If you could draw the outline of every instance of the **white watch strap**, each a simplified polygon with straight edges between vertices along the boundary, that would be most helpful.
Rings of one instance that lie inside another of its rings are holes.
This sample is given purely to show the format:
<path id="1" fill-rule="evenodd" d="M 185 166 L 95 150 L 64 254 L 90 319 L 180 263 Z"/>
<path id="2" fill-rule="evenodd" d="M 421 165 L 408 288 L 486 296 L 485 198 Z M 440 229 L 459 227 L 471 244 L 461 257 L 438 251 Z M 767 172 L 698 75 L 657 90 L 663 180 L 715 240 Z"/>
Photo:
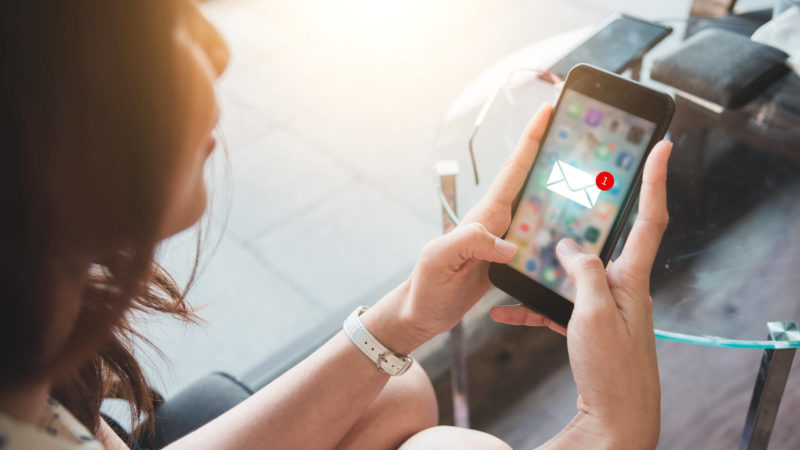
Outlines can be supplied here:
<path id="1" fill-rule="evenodd" d="M 369 308 L 365 306 L 362 306 L 355 309 L 347 318 L 342 325 L 345 332 L 351 340 L 370 360 L 374 362 L 379 369 L 394 376 L 401 375 L 409 369 L 414 361 L 412 357 L 399 355 L 388 349 L 375 338 L 366 328 L 358 316 Z"/>

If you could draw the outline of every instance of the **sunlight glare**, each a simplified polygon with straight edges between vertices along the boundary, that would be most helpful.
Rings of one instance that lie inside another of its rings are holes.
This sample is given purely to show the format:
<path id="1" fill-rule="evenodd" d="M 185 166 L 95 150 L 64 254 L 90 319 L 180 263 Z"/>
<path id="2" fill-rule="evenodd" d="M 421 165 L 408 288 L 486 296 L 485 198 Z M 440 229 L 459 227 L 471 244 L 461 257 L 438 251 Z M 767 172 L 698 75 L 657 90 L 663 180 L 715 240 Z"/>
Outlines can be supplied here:
<path id="1" fill-rule="evenodd" d="M 309 22 L 319 39 L 336 41 L 326 43 L 345 47 L 374 56 L 384 55 L 390 59 L 407 53 L 424 49 L 426 43 L 441 36 L 446 23 L 448 2 L 434 2 L 419 0 L 393 1 L 379 0 L 340 0 L 317 2 L 309 11 Z"/>

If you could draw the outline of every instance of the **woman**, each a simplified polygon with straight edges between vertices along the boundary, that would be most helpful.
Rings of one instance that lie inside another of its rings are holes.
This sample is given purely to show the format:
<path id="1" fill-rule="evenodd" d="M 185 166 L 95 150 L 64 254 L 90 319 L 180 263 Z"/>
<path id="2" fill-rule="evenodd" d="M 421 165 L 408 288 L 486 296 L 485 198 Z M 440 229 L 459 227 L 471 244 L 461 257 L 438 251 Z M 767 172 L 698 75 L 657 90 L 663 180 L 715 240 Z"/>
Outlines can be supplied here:
<path id="1" fill-rule="evenodd" d="M 189 0 L 143 0 L 136 2 L 93 0 L 58 2 L 19 0 L 0 5 L 0 31 L 3 35 L 2 122 L 5 147 L 1 177 L 7 196 L 7 216 L 2 222 L 2 311 L 0 325 L 0 448 L 128 448 L 99 416 L 100 400 L 119 395 L 133 403 L 135 416 L 152 412 L 153 402 L 130 346 L 136 337 L 127 319 L 135 311 L 168 312 L 191 321 L 194 316 L 172 281 L 152 260 L 158 242 L 196 223 L 207 204 L 202 167 L 215 145 L 211 133 L 219 117 L 211 83 L 224 71 L 229 53 L 220 37 Z M 670 143 L 661 142 L 646 162 L 638 219 L 620 258 L 607 268 L 568 239 L 557 246 L 557 256 L 577 287 L 575 310 L 568 332 L 520 305 L 493 308 L 492 318 L 507 324 L 549 327 L 567 335 L 571 365 L 579 391 L 577 417 L 545 447 L 652 448 L 658 440 L 660 396 L 649 292 L 649 273 L 667 220 L 665 182 Z M 428 379 L 417 365 L 404 375 L 390 378 L 342 331 L 306 359 L 229 412 L 172 444 L 170 448 L 508 448 L 501 440 L 477 431 L 436 426 L 436 406 Z M 530 122 L 517 147 L 488 192 L 455 230 L 426 244 L 410 277 L 359 317 L 365 328 L 389 350 L 404 356 L 435 335 L 451 329 L 488 289 L 487 261 L 510 262 L 517 247 L 499 238 L 509 225 L 512 204 L 533 161 L 553 107 L 545 104 Z"/>

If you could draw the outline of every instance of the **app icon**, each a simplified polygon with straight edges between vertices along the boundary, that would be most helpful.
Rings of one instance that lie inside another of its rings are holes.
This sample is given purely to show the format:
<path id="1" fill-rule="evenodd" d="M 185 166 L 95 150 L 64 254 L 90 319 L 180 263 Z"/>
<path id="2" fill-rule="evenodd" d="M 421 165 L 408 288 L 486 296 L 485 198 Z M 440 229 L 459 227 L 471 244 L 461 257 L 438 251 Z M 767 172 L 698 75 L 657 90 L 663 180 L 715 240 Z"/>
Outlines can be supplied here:
<path id="1" fill-rule="evenodd" d="M 548 174 L 546 171 L 540 171 L 534 175 L 534 186 L 541 189 L 546 187 L 547 182 Z"/>
<path id="2" fill-rule="evenodd" d="M 523 221 L 522 223 L 521 221 L 518 227 L 520 232 L 524 234 L 525 234 L 529 233 L 531 229 L 530 225 L 526 222 Z"/>
<path id="3" fill-rule="evenodd" d="M 551 244 L 552 239 L 549 231 L 545 230 L 542 230 L 537 234 L 536 239 L 536 243 L 538 247 L 545 247 L 550 244 Z"/>
<path id="4" fill-rule="evenodd" d="M 532 273 L 535 272 L 538 267 L 538 264 L 536 260 L 537 259 L 531 258 L 527 260 L 525 264 L 525 268 L 527 271 Z"/>
<path id="5" fill-rule="evenodd" d="M 591 131 L 585 131 L 581 136 L 577 143 L 577 147 L 576 151 L 580 153 L 587 153 L 594 150 L 598 144 L 600 142 Z"/>
<path id="6" fill-rule="evenodd" d="M 573 100 L 568 103 L 566 110 L 566 115 L 573 118 L 579 118 L 582 107 L 581 109 L 581 104 L 577 101 Z"/>
<path id="7" fill-rule="evenodd" d="M 575 226 L 579 224 L 578 218 L 572 215 L 568 215 L 570 216 L 567 216 L 564 222 L 564 224 L 568 227 L 570 227 Z"/>
<path id="8" fill-rule="evenodd" d="M 618 185 L 615 184 L 608 192 L 612 195 L 617 195 L 620 193 L 620 189 Z"/>
<path id="9" fill-rule="evenodd" d="M 610 152 L 609 145 L 603 142 L 599 142 L 596 147 L 595 154 L 596 158 L 600 160 L 606 160 L 610 157 Z"/>
<path id="10" fill-rule="evenodd" d="M 587 112 L 585 118 L 585 123 L 591 127 L 596 127 L 601 121 L 603 116 L 601 111 L 593 108 L 590 108 Z"/>
<path id="11" fill-rule="evenodd" d="M 577 217 L 571 215 L 566 218 L 564 224 L 566 228 L 566 232 L 570 234 L 573 234 L 578 227 L 580 226 L 580 222 L 577 218 Z"/>
<path id="12" fill-rule="evenodd" d="M 560 213 L 559 209 L 554 206 L 550 206 L 545 214 L 544 218 L 546 223 L 549 224 L 553 224 L 557 221 L 560 214 Z"/>
<path id="13" fill-rule="evenodd" d="M 610 124 L 609 125 L 609 131 L 612 133 L 616 133 L 619 129 L 619 122 L 616 120 L 611 120 Z"/>
<path id="14" fill-rule="evenodd" d="M 545 283 L 549 284 L 553 284 L 557 282 L 561 275 L 561 271 L 555 267 L 549 266 L 543 269 L 542 275 L 542 279 Z"/>
<path id="15" fill-rule="evenodd" d="M 586 241 L 593 243 L 597 242 L 600 233 L 599 229 L 593 226 L 588 226 L 583 236 Z"/>
<path id="16" fill-rule="evenodd" d="M 642 140 L 644 136 L 644 130 L 637 126 L 631 126 L 626 137 L 627 141 L 633 144 L 639 144 Z"/>
<path id="17" fill-rule="evenodd" d="M 547 189 L 558 194 L 583 206 L 591 209 L 597 201 L 600 191 L 597 187 L 595 181 L 596 177 L 558 159 L 554 165 L 547 182 Z"/>
<path id="18" fill-rule="evenodd" d="M 617 147 L 615 143 L 609 143 L 608 145 L 608 149 L 613 152 L 614 151 L 615 151 Z"/>
<path id="19" fill-rule="evenodd" d="M 532 212 L 536 214 L 540 212 L 542 204 L 541 200 L 537 196 L 532 196 L 527 199 L 525 203 Z M 544 187 L 545 183 L 543 181 L 541 187 Z M 538 187 L 538 182 L 537 185 Z"/>
<path id="20" fill-rule="evenodd" d="M 601 220 L 605 220 L 609 219 L 612 213 L 613 208 L 610 203 L 605 202 L 601 202 L 597 204 L 595 210 L 594 208 L 594 213 L 597 218 Z"/>
<path id="21" fill-rule="evenodd" d="M 622 169 L 626 170 L 630 170 L 633 165 L 634 159 L 632 154 L 627 152 L 620 152 L 616 159 L 616 165 Z"/>
<path id="22" fill-rule="evenodd" d="M 571 135 L 570 129 L 566 127 L 562 126 L 557 130 L 557 136 L 560 140 L 564 141 L 568 141 Z"/>
<path id="23" fill-rule="evenodd" d="M 518 264 L 522 254 L 522 251 L 518 251 L 516 255 L 510 264 L 512 265 L 516 265 Z M 522 247 L 521 245 L 520 247 Z"/>

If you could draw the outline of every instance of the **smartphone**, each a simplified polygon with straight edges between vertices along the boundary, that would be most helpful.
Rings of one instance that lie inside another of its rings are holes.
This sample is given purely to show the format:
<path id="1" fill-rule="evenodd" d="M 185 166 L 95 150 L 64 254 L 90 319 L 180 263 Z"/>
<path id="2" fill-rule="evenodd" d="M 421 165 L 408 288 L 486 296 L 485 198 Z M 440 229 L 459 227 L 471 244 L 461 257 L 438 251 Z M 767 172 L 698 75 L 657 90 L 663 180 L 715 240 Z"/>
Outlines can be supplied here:
<path id="1" fill-rule="evenodd" d="M 632 63 L 641 57 L 672 32 L 671 27 L 622 14 L 618 14 L 613 16 L 597 31 L 578 45 L 556 62 L 548 69 L 563 78 L 575 64 L 586 63 L 618 74 L 630 67 Z"/>
<path id="2" fill-rule="evenodd" d="M 674 112 L 674 102 L 670 96 L 596 67 L 580 64 L 570 71 L 540 145 L 540 149 L 512 211 L 512 221 L 504 238 L 518 245 L 520 251 L 510 264 L 490 264 L 489 277 L 495 286 L 562 326 L 567 326 L 573 307 L 575 287 L 556 258 L 555 246 L 563 238 L 572 237 L 587 251 L 597 254 L 606 265 L 620 235 L 639 189 L 644 162 L 651 149 L 666 133 Z"/>

